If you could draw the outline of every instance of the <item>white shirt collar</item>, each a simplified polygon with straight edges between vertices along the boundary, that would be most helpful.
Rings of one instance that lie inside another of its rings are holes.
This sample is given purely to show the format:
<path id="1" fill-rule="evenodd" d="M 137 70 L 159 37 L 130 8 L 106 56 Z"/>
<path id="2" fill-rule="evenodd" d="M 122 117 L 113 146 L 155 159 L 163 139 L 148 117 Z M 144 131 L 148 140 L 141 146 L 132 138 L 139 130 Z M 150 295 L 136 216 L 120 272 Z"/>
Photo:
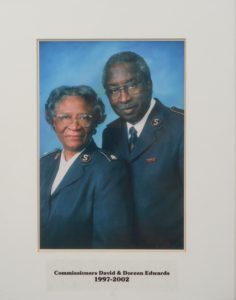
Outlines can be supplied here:
<path id="1" fill-rule="evenodd" d="M 64 150 L 62 150 L 60 162 L 60 164 L 65 165 L 71 165 L 75 160 L 81 153 L 83 150 L 79 152 L 78 152 L 75 154 L 68 160 L 65 159 L 65 155 Z"/>
<path id="2" fill-rule="evenodd" d="M 142 131 L 149 116 L 152 110 L 156 103 L 156 102 L 152 97 L 149 108 L 146 113 L 141 120 L 137 123 L 133 125 L 133 124 L 126 122 L 127 126 L 128 135 L 129 137 L 129 130 L 132 126 L 133 127 L 135 128 L 137 132 L 137 136 L 139 137 Z"/>

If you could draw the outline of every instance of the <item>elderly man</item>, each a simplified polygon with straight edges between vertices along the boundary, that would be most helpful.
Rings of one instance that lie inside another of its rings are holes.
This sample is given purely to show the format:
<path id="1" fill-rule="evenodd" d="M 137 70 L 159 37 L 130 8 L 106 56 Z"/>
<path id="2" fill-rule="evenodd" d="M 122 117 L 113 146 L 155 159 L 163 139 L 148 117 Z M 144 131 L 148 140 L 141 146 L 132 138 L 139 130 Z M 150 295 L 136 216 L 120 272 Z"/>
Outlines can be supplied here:
<path id="1" fill-rule="evenodd" d="M 184 118 L 183 111 L 174 107 L 168 108 L 157 99 L 152 97 L 152 82 L 149 68 L 142 57 L 132 52 L 122 52 L 111 56 L 104 67 L 103 76 L 103 85 L 113 109 L 120 117 L 108 125 L 103 134 L 103 148 L 113 152 L 118 156 L 126 160 L 128 164 L 133 188 L 136 235 L 136 247 L 146 249 L 184 249 L 184 196 L 183 187 L 184 143 Z"/>

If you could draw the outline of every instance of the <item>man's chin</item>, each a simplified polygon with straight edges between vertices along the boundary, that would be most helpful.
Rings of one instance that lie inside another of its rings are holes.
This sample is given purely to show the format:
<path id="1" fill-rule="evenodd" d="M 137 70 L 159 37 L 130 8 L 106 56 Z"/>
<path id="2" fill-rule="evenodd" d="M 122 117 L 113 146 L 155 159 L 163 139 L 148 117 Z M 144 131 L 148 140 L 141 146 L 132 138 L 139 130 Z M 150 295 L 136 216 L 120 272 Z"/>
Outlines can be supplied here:
<path id="1" fill-rule="evenodd" d="M 127 114 L 121 113 L 123 114 L 119 114 L 120 118 L 124 120 L 129 123 L 134 124 L 138 122 L 137 117 L 136 115 L 131 114 Z"/>
<path id="2" fill-rule="evenodd" d="M 136 115 L 132 112 L 134 111 L 130 109 L 126 109 L 128 110 L 116 111 L 116 112 L 119 117 L 124 120 L 131 123 L 131 122 L 135 122 L 136 118 Z"/>

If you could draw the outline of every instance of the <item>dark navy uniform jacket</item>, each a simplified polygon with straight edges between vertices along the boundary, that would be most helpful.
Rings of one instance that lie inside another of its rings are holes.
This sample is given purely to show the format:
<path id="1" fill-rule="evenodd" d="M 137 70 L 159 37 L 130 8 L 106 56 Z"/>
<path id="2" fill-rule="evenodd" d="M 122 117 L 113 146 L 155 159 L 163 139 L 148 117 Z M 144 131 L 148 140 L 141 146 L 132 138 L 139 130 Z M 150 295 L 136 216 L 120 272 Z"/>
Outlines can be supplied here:
<path id="1" fill-rule="evenodd" d="M 156 103 L 150 114 L 144 127 L 131 153 L 128 151 L 128 137 L 126 123 L 120 118 L 109 124 L 103 134 L 103 148 L 113 152 L 118 156 L 128 162 L 131 174 L 134 197 L 134 202 L 137 246 L 138 248 L 179 249 L 183 249 L 184 229 L 183 177 L 184 157 L 184 120 L 183 111 L 175 108 L 171 109 L 166 107 L 157 99 Z"/>
<path id="2" fill-rule="evenodd" d="M 40 249 L 50 249 L 109 248 L 128 248 L 132 247 L 131 241 L 133 220 L 132 213 L 133 212 L 130 187 L 125 164 L 114 156 L 106 153 L 97 148 L 94 142 L 91 142 L 78 158 L 74 162 L 57 188 L 51 196 L 51 188 L 59 167 L 61 151 L 54 152 L 41 158 L 40 171 Z"/>

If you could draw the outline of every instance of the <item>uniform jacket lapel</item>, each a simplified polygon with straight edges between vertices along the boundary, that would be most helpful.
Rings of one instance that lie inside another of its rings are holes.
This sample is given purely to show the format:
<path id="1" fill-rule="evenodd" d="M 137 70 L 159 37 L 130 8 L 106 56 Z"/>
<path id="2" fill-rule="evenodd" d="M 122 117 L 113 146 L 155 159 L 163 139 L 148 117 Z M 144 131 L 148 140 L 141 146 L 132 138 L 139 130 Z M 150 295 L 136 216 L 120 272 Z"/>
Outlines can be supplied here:
<path id="1" fill-rule="evenodd" d="M 114 143 L 115 152 L 118 153 L 121 158 L 123 158 L 128 159 L 129 155 L 128 140 L 128 135 L 127 131 L 126 122 L 120 119 L 119 120 L 119 121 L 115 128 L 113 133 Z"/>
<path id="2" fill-rule="evenodd" d="M 52 195 L 52 197 L 53 197 L 66 187 L 70 185 L 76 181 L 81 178 L 84 172 L 84 168 L 81 164 L 80 162 L 80 158 L 78 157 L 73 163 L 60 183 Z"/>
<path id="3" fill-rule="evenodd" d="M 83 163 L 83 160 L 80 158 L 85 155 L 85 153 L 90 156 L 90 154 L 96 147 L 96 146 L 93 140 L 92 140 L 88 146 L 85 149 L 73 163 L 64 177 L 52 195 L 52 197 L 53 197 L 66 187 L 70 185 L 80 179 L 81 179 L 85 171 L 85 165 L 88 163 Z"/>
<path id="4" fill-rule="evenodd" d="M 151 112 L 148 118 L 141 134 L 137 140 L 137 141 L 134 148 L 130 154 L 129 156 L 129 160 L 132 161 L 148 149 L 156 140 L 161 138 L 162 132 L 163 124 L 162 120 L 161 105 L 157 99 L 157 102 Z"/>
<path id="5" fill-rule="evenodd" d="M 61 152 L 57 152 L 54 156 L 52 161 L 48 167 L 48 169 L 46 179 L 47 184 L 46 185 L 46 199 L 50 199 L 51 197 L 51 188 L 57 173 L 59 168 L 60 158 Z"/>

